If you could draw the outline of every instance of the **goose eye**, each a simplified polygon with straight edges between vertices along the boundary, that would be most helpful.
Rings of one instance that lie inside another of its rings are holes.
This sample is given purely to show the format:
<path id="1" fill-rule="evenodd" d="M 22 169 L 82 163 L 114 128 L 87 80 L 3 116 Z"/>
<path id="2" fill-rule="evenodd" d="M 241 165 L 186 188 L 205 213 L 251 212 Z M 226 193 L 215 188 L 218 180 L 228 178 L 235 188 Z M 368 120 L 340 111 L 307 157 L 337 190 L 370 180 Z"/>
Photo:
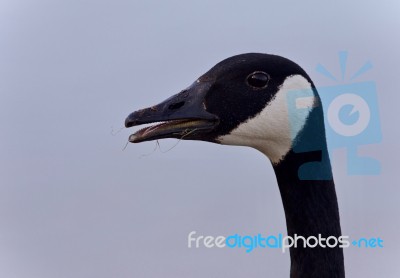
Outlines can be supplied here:
<path id="1" fill-rule="evenodd" d="M 254 72 L 249 75 L 248 75 L 246 80 L 248 85 L 254 88 L 261 89 L 266 87 L 268 83 L 269 79 L 269 75 L 267 73 L 259 71 L 255 72 Z"/>

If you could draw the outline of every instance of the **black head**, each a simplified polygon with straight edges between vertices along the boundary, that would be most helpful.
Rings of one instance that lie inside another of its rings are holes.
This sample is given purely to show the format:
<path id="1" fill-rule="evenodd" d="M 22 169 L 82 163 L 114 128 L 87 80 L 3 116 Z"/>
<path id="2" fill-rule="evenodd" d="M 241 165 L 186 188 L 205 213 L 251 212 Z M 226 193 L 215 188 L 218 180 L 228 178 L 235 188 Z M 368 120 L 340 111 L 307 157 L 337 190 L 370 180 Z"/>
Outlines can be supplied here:
<path id="1" fill-rule="evenodd" d="M 162 123 L 142 129 L 130 136 L 129 142 L 139 142 L 167 138 L 176 138 L 188 140 L 200 140 L 218 143 L 236 145 L 247 145 L 261 150 L 270 157 L 275 155 L 282 156 L 281 152 L 274 154 L 265 149 L 279 149 L 278 145 L 282 143 L 285 149 L 293 140 L 288 121 L 287 108 L 284 100 L 285 96 L 278 96 L 278 92 L 286 91 L 290 89 L 314 89 L 312 82 L 303 69 L 295 63 L 281 56 L 253 53 L 248 53 L 231 57 L 220 62 L 199 78 L 191 86 L 157 105 L 134 112 L 128 116 L 125 122 L 126 127 L 130 127 L 143 124 L 158 122 Z M 299 121 L 304 125 L 305 118 Z"/>

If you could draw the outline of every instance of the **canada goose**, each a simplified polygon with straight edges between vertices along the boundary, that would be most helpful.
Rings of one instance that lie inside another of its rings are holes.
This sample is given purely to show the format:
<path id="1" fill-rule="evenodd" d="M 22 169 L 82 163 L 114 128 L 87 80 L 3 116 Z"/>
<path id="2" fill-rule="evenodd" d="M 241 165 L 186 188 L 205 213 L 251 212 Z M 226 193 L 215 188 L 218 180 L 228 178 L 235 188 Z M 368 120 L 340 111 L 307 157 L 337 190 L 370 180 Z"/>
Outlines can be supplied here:
<path id="1" fill-rule="evenodd" d="M 162 122 L 142 129 L 129 136 L 129 141 L 134 143 L 165 138 L 175 138 L 187 140 L 201 140 L 220 144 L 248 146 L 255 148 L 265 154 L 271 162 L 275 172 L 284 207 L 288 236 L 300 235 L 304 237 L 320 235 L 325 238 L 332 236 L 337 238 L 341 236 L 341 232 L 337 199 L 327 147 L 322 108 L 316 88 L 307 73 L 295 63 L 281 56 L 253 53 L 248 53 L 231 57 L 217 64 L 194 82 L 191 86 L 157 105 L 131 113 L 124 122 L 127 128 L 147 123 Z M 290 249 L 291 264 L 290 277 L 344 277 L 344 267 L 343 250 L 337 246 L 333 248 L 324 248 L 320 246 L 313 248 L 299 246 Z M 312 92 L 312 97 L 304 97 L 300 103 L 303 109 L 288 109 L 288 93 L 294 90 L 307 90 Z"/>

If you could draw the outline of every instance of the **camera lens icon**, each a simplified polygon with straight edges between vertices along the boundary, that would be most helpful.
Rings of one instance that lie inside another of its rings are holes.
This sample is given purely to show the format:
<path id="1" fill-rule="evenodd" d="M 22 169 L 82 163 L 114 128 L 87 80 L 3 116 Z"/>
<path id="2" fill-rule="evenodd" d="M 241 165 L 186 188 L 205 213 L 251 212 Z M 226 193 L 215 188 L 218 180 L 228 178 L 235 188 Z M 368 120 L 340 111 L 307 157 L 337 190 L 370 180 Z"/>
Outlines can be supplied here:
<path id="1" fill-rule="evenodd" d="M 371 112 L 368 104 L 363 98 L 358 95 L 350 93 L 346 93 L 338 96 L 332 100 L 328 108 L 327 115 L 327 119 L 329 124 L 333 131 L 342 136 L 349 137 L 357 136 L 363 132 L 368 126 L 370 122 L 371 116 Z M 351 110 L 344 110 L 350 106 Z M 343 118 L 343 110 L 346 113 Z M 343 121 L 345 116 L 348 120 Z M 352 118 L 357 120 L 349 120 Z"/>

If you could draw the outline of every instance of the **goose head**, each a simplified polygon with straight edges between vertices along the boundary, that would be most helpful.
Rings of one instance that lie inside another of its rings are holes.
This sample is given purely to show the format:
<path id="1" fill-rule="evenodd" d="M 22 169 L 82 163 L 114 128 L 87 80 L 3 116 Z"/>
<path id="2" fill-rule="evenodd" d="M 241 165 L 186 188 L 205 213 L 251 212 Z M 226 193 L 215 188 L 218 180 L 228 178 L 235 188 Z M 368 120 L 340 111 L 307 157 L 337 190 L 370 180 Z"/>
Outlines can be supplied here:
<path id="1" fill-rule="evenodd" d="M 248 146 L 257 149 L 265 154 L 273 164 L 279 164 L 292 147 L 298 135 L 306 123 L 309 113 L 316 104 L 316 93 L 313 83 L 303 69 L 295 63 L 281 56 L 255 53 L 234 56 L 224 60 L 217 64 L 188 87 L 177 94 L 154 106 L 136 111 L 130 114 L 125 121 L 125 126 L 130 127 L 144 124 L 157 123 L 140 130 L 130 136 L 129 141 L 135 143 L 166 138 L 176 138 L 186 140 L 199 140 L 228 145 Z M 297 90 L 307 90 L 313 93 L 311 97 L 303 97 L 300 102 L 301 109 L 291 109 L 289 103 L 289 93 Z"/>

